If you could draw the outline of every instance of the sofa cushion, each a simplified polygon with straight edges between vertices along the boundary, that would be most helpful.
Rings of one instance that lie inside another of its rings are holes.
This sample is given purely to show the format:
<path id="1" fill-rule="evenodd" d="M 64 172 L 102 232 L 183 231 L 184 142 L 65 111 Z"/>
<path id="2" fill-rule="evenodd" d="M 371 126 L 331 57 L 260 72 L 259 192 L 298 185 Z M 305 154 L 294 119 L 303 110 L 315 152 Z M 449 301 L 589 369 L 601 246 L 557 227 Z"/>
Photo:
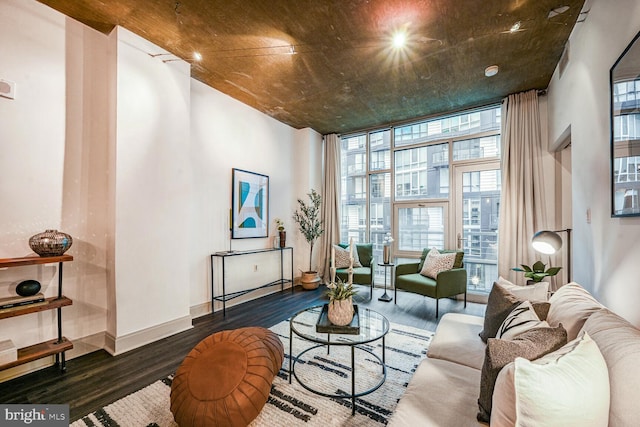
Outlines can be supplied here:
<path id="1" fill-rule="evenodd" d="M 500 284 L 512 293 L 521 299 L 533 301 L 547 301 L 548 299 L 549 282 L 540 282 L 530 285 L 523 286 L 517 285 L 507 280 L 500 276 L 496 282 Z"/>
<path id="2" fill-rule="evenodd" d="M 505 319 L 498 330 L 495 338 L 508 340 L 514 338 L 521 333 L 533 328 L 540 327 L 549 327 L 548 323 L 545 321 L 541 321 L 535 312 L 530 301 L 524 301 L 514 308 L 510 314 Z"/>
<path id="3" fill-rule="evenodd" d="M 573 282 L 560 287 L 549 300 L 550 306 L 547 322 L 552 326 L 556 326 L 561 323 L 567 331 L 569 341 L 576 338 L 580 330 L 589 316 L 595 312 L 600 310 L 605 307 L 597 301 L 590 293 L 577 283 Z"/>
<path id="4" fill-rule="evenodd" d="M 428 254 L 420 274 L 424 276 L 436 279 L 440 272 L 452 269 L 454 264 L 456 255 L 453 253 L 441 254 L 437 249 L 433 248 Z"/>
<path id="5" fill-rule="evenodd" d="M 463 261 L 464 253 L 463 251 L 449 250 L 441 250 L 440 253 L 456 253 L 456 257 L 452 268 L 463 268 Z M 424 248 L 420 260 L 416 273 L 417 272 L 419 273 L 422 269 L 424 265 L 425 260 L 428 254 L 431 249 L 429 248 Z"/>
<path id="6" fill-rule="evenodd" d="M 640 331 L 625 320 L 605 308 L 592 314 L 585 322 L 583 328 L 595 342 L 598 346 L 606 362 L 609 376 L 610 390 L 609 426 L 616 427 L 640 425 L 640 390 L 638 386 L 640 382 L 640 370 L 638 366 L 640 359 Z"/>
<path id="7" fill-rule="evenodd" d="M 512 310 L 523 301 L 498 283 L 494 283 L 489 295 L 485 313 L 483 330 L 478 334 L 485 343 L 488 338 L 495 338 L 498 329 Z M 546 302 L 532 302 L 532 305 L 539 319 L 544 320 L 546 319 L 550 304 Z"/>
<path id="8" fill-rule="evenodd" d="M 588 335 L 584 335 L 561 348 L 532 362 L 520 357 L 502 369 L 497 379 L 492 403 L 491 427 L 512 426 L 563 426 L 604 427 L 608 426 L 609 402 L 609 382 L 606 363 L 596 344 Z"/>
<path id="9" fill-rule="evenodd" d="M 480 371 L 466 366 L 438 359 L 425 358 L 419 365 L 410 381 L 389 422 L 389 427 L 430 427 L 483 426 L 475 419 L 476 411 L 477 390 L 480 380 Z"/>
<path id="10" fill-rule="evenodd" d="M 456 313 L 446 313 L 441 319 L 437 327 L 436 332 L 428 349 L 427 356 L 430 358 L 446 360 L 480 370 L 482 368 L 485 351 L 485 345 L 478 337 L 478 333 L 482 330 L 483 324 L 483 317 Z"/>
<path id="11" fill-rule="evenodd" d="M 436 297 L 436 282 L 434 279 L 423 276 L 418 273 L 413 273 L 399 276 L 396 278 L 395 285 L 397 289 L 402 289 L 407 291 L 424 295 L 434 298 Z"/>
<path id="12" fill-rule="evenodd" d="M 506 340 L 490 338 L 487 345 L 481 375 L 480 392 L 478 402 L 478 420 L 488 422 L 490 418 L 494 388 L 496 380 L 501 369 L 508 364 L 514 361 L 517 357 L 521 357 L 532 360 L 558 349 L 567 343 L 566 332 L 562 326 L 555 328 L 534 328 L 520 334 L 512 340 Z"/>

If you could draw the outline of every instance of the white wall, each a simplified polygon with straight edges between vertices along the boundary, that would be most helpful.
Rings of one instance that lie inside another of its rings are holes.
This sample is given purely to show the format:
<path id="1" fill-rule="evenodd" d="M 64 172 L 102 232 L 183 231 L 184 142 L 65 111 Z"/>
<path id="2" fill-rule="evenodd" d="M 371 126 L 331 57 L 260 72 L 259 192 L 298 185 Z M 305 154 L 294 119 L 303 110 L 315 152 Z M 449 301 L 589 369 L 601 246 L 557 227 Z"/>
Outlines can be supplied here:
<path id="1" fill-rule="evenodd" d="M 294 275 L 307 254 L 298 243 L 295 235 L 299 235 L 291 218 L 300 187 L 307 190 L 317 183 L 312 179 L 320 173 L 320 162 L 309 163 L 309 157 L 299 151 L 318 151 L 321 147 L 321 135 L 309 129 L 295 130 L 215 90 L 196 80 L 191 81 L 191 175 L 195 184 L 191 216 L 196 227 L 191 244 L 190 270 L 191 282 L 191 307 L 197 307 L 195 314 L 206 312 L 204 305 L 210 301 L 211 265 L 209 255 L 215 252 L 229 250 L 229 218 L 231 206 L 231 190 L 232 168 L 247 170 L 269 176 L 269 238 L 247 239 L 234 239 L 231 243 L 231 250 L 242 250 L 272 247 L 275 228 L 274 218 L 284 219 L 287 230 L 287 245 L 294 247 Z M 229 258 L 225 262 L 227 292 L 251 288 L 279 278 L 279 252 Z M 221 260 L 216 258 L 214 265 L 215 296 L 222 294 Z M 284 265 L 285 277 L 289 277 L 291 268 L 287 250 Z M 247 298 L 254 298 L 276 288 L 249 294 Z M 228 307 L 246 299 L 240 298 L 228 303 Z M 223 306 L 217 302 L 214 309 L 219 309 Z"/>
<path id="2" fill-rule="evenodd" d="M 114 234 L 115 273 L 114 280 L 116 300 L 115 312 L 117 317 L 116 329 L 107 331 L 115 340 L 115 352 L 119 353 L 142 343 L 137 338 L 131 343 L 127 343 L 127 336 L 151 328 L 165 328 L 166 332 L 159 332 L 157 338 L 190 327 L 188 251 L 192 223 L 188 221 L 192 191 L 189 161 L 190 139 L 189 117 L 190 111 L 190 67 L 185 61 L 165 62 L 159 57 L 153 57 L 148 54 L 165 53 L 155 45 L 120 27 L 116 27 L 110 39 L 116 46 L 116 127 L 115 140 L 110 141 L 115 147 L 115 169 L 110 179 L 115 180 L 115 229 L 110 231 Z"/>
<path id="3" fill-rule="evenodd" d="M 577 24 L 570 38 L 570 57 L 568 66 L 560 79 L 557 69 L 549 86 L 549 139 L 554 142 L 570 124 L 571 129 L 573 229 L 574 245 L 573 279 L 594 293 L 600 301 L 636 325 L 640 325 L 640 290 L 637 264 L 640 257 L 640 218 L 611 218 L 610 194 L 610 112 L 609 69 L 640 29 L 640 2 L 633 0 L 620 0 L 615 2 L 588 1 L 583 10 L 591 9 L 585 23 Z M 587 210 L 591 211 L 591 223 L 587 222 Z"/>
<path id="4" fill-rule="evenodd" d="M 105 64 L 104 36 L 65 17 L 36 2 L 9 0 L 0 2 L 0 78 L 16 82 L 16 99 L 0 98 L 0 165 L 4 178 L 0 180 L 0 258 L 30 255 L 29 237 L 47 228 L 56 228 L 70 233 L 75 240 L 69 252 L 76 260 L 65 264 L 63 293 L 73 299 L 73 306 L 63 308 L 63 334 L 75 340 L 71 356 L 103 347 L 106 309 L 105 292 L 105 219 L 103 193 L 106 180 L 104 168 L 100 167 L 104 154 L 103 88 L 92 83 L 100 77 Z M 3 320 L 0 324 L 0 339 L 11 339 L 18 348 L 54 338 L 57 334 L 55 310 Z M 0 297 L 15 295 L 15 285 L 24 279 L 36 279 L 42 284 L 45 297 L 57 295 L 57 265 L 14 268 L 0 272 Z M 0 380 L 52 363 L 53 357 L 0 372 Z"/>
<path id="5" fill-rule="evenodd" d="M 69 232 L 75 239 L 69 253 L 75 257 L 64 269 L 64 293 L 75 301 L 72 306 L 63 308 L 64 334 L 74 342 L 73 356 L 101 347 L 116 354 L 190 326 L 190 316 L 210 311 L 210 253 L 229 249 L 228 220 L 231 196 L 231 169 L 235 167 L 270 175 L 270 236 L 274 231 L 273 217 L 285 219 L 296 270 L 306 261 L 306 246 L 296 244 L 299 235 L 291 219 L 296 200 L 313 187 L 319 189 L 321 136 L 310 129 L 295 130 L 190 78 L 188 64 L 181 62 L 165 63 L 147 54 L 163 52 L 157 47 L 120 27 L 107 37 L 35 1 L 7 0 L 0 3 L 0 78 L 17 82 L 16 100 L 0 99 L 0 168 L 6 178 L 0 181 L 0 258 L 29 255 L 28 237 L 49 227 Z M 0 339 L 12 339 L 19 348 L 56 336 L 54 311 L 3 320 L 0 324 Z M 278 271 L 276 252 L 231 264 L 227 279 L 240 289 L 255 286 Z M 56 293 L 57 271 L 54 265 L 0 270 L 0 297 L 11 295 L 17 283 L 29 277 L 40 280 L 48 297 Z M 272 247 L 272 239 L 233 240 L 234 250 Z M 51 363 L 51 358 L 0 373 L 0 380 Z M 252 298 L 277 289 L 273 288 L 246 296 Z"/>

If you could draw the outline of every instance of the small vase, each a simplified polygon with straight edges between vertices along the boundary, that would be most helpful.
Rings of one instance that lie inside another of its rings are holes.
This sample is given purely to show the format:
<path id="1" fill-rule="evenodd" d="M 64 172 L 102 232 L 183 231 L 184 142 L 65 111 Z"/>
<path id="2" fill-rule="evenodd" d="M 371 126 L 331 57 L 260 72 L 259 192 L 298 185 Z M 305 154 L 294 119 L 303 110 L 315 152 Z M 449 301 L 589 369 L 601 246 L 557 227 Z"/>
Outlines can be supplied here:
<path id="1" fill-rule="evenodd" d="M 280 248 L 282 248 L 286 247 L 286 231 L 280 231 L 279 234 L 279 242 Z"/>
<path id="2" fill-rule="evenodd" d="M 391 258 L 390 254 L 391 250 L 390 251 L 390 246 L 383 246 L 383 263 L 386 264 L 390 264 L 390 260 Z"/>
<path id="3" fill-rule="evenodd" d="M 30 237 L 29 244 L 32 250 L 37 254 L 43 257 L 61 256 L 71 247 L 73 240 L 70 235 L 59 231 L 50 229 Z"/>
<path id="4" fill-rule="evenodd" d="M 351 296 L 347 299 L 343 300 L 333 300 L 329 302 L 328 311 L 328 318 L 331 323 L 338 326 L 345 326 L 351 323 L 354 313 L 353 305 Z"/>

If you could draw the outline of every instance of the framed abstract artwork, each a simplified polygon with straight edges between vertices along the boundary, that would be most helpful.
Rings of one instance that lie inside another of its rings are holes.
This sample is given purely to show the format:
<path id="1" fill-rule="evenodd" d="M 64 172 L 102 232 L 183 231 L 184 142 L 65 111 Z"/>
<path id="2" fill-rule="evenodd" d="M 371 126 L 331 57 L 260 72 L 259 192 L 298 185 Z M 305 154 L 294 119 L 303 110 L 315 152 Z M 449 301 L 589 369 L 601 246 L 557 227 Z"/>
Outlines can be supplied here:
<path id="1" fill-rule="evenodd" d="M 232 170 L 232 239 L 251 238 L 261 238 L 268 237 L 268 228 L 269 218 L 268 213 L 269 199 L 269 176 L 234 168 Z"/>

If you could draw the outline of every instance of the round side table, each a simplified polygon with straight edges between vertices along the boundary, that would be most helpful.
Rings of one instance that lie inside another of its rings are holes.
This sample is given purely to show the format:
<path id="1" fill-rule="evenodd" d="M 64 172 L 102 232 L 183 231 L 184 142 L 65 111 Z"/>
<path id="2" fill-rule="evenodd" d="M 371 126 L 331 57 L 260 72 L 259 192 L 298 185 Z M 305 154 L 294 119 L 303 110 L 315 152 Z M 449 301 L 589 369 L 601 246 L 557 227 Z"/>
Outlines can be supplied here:
<path id="1" fill-rule="evenodd" d="M 379 301 L 388 302 L 392 301 L 393 298 L 389 295 L 387 293 L 387 271 L 390 269 L 392 270 L 395 265 L 394 263 L 378 263 L 378 266 L 380 266 L 384 268 L 385 273 L 384 278 L 385 276 L 384 285 L 385 283 L 384 291 L 383 295 L 378 298 Z"/>

